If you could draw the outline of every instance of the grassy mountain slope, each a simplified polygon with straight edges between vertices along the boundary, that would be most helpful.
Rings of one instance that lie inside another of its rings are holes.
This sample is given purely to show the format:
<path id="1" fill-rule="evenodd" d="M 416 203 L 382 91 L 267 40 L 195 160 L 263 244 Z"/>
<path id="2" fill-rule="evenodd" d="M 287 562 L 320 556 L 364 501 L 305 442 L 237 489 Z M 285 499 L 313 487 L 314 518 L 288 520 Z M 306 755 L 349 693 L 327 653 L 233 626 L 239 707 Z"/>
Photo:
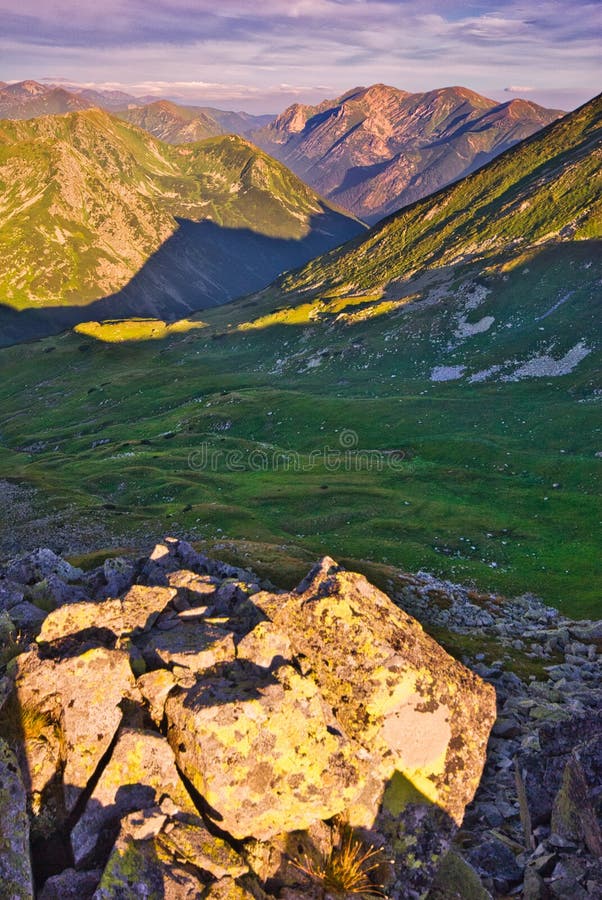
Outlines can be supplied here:
<path id="1" fill-rule="evenodd" d="M 63 309 L 62 323 L 123 314 L 173 314 L 225 301 L 273 278 L 279 272 L 298 264 L 362 231 L 361 224 L 328 205 L 284 167 L 239 137 L 226 136 L 180 147 L 169 146 L 95 108 L 70 115 L 0 123 L 0 249 L 0 300 L 8 311 Z M 10 317 L 9 335 L 49 333 L 50 313 L 41 320 L 23 315 Z M 111 298 L 87 315 L 79 309 L 103 298 Z"/>
<path id="2" fill-rule="evenodd" d="M 293 105 L 265 128 L 253 133 L 252 139 L 275 157 L 282 160 L 316 190 L 371 222 L 466 175 L 512 145 L 535 132 L 561 115 L 559 110 L 548 110 L 528 101 L 516 99 L 502 105 L 461 87 L 445 88 L 414 95 L 385 85 L 374 85 L 368 88 L 358 88 L 333 101 L 326 101 L 316 107 Z"/>
<path id="3" fill-rule="evenodd" d="M 219 135 L 223 133 L 222 129 L 217 121 L 204 112 L 180 106 L 165 100 L 160 100 L 150 104 L 121 111 L 119 117 L 152 134 L 159 139 L 168 143 L 178 144 L 192 142 Z"/>
<path id="4" fill-rule="evenodd" d="M 602 231 L 597 213 L 600 196 L 593 165 L 599 149 L 599 99 L 431 200 L 395 216 L 345 249 L 327 255 L 261 293 L 204 313 L 170 331 L 158 323 L 110 323 L 0 352 L 0 460 L 3 475 L 37 487 L 63 521 L 102 522 L 112 537 L 127 543 L 162 530 L 219 541 L 253 540 L 314 555 L 323 552 L 430 571 L 507 594 L 534 591 L 573 614 L 601 615 L 599 591 L 600 376 L 596 353 L 599 346 Z"/>
<path id="5" fill-rule="evenodd" d="M 132 106 L 117 113 L 119 117 L 143 129 L 163 141 L 174 144 L 188 143 L 223 134 L 230 133 L 243 136 L 272 120 L 271 116 L 255 116 L 243 113 L 232 112 L 211 108 L 179 105 L 166 100 L 159 100 L 143 106 Z"/>

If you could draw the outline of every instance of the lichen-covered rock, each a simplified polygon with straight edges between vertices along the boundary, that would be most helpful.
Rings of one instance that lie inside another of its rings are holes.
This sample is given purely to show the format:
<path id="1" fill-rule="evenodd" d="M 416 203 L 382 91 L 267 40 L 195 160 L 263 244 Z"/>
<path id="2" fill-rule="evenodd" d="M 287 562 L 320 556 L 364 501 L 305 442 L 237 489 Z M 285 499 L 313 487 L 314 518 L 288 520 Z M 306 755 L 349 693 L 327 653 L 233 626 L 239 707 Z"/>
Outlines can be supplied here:
<path id="1" fill-rule="evenodd" d="M 398 770 L 417 790 L 459 824 L 467 803 L 472 799 L 481 775 L 488 736 L 496 715 L 494 690 L 447 654 L 419 625 L 362 576 L 342 571 L 332 560 L 326 559 L 314 570 L 297 591 L 286 595 L 259 593 L 252 599 L 289 639 L 296 653 L 303 656 L 311 667 L 312 677 L 335 712 L 344 732 L 378 757 L 381 777 L 388 781 Z M 371 825 L 365 819 L 354 824 Z"/>
<path id="2" fill-rule="evenodd" d="M 332 716 L 312 681 L 301 676 L 290 665 L 280 664 L 271 671 L 241 659 L 211 671 L 189 689 L 179 688 L 168 697 L 165 707 L 169 739 L 182 770 L 205 799 L 220 827 L 239 839 L 251 836 L 265 840 L 282 831 L 305 828 L 318 819 L 326 819 L 342 811 L 356 793 L 358 780 L 364 781 L 366 760 L 357 755 L 357 748 L 336 727 Z"/>
<path id="3" fill-rule="evenodd" d="M 198 868 L 208 872 L 218 879 L 228 876 L 236 878 L 248 872 L 249 868 L 240 855 L 224 840 L 213 835 L 208 831 L 200 817 L 183 814 L 174 815 L 161 831 L 160 840 L 163 846 L 169 850 L 179 859 L 183 859 Z"/>
<path id="4" fill-rule="evenodd" d="M 170 692 L 176 685 L 176 680 L 173 674 L 168 669 L 159 669 L 142 674 L 137 680 L 137 686 L 141 694 L 148 705 L 148 710 L 153 721 L 159 728 L 163 722 L 165 702 Z"/>
<path id="5" fill-rule="evenodd" d="M 143 656 L 148 666 L 154 668 L 178 665 L 200 672 L 222 661 L 232 660 L 236 657 L 232 633 L 215 625 L 196 620 L 191 622 L 179 621 L 175 627 L 165 631 L 154 630 L 143 647 Z"/>
<path id="6" fill-rule="evenodd" d="M 306 853 L 322 860 L 341 850 L 341 835 L 348 834 L 360 849 L 375 846 L 379 862 L 370 879 L 392 900 L 424 897 L 479 780 L 496 705 L 493 691 L 441 649 L 418 624 L 360 576 L 343 571 L 326 558 L 294 592 L 259 592 L 252 573 L 202 557 L 187 544 L 168 538 L 144 562 L 100 569 L 85 583 L 92 596 L 100 596 L 113 577 L 126 586 L 133 575 L 146 583 L 133 585 L 123 599 L 68 603 L 47 616 L 36 647 L 10 663 L 13 688 L 0 714 L 8 722 L 29 793 L 29 807 L 36 839 L 68 826 L 77 868 L 109 860 L 94 895 L 97 900 L 130 897 L 264 899 L 268 889 L 284 898 L 317 898 L 322 890 L 318 878 L 297 865 Z M 84 813 L 75 804 L 86 788 Z M 168 737 L 150 729 L 149 717 Z"/>
<path id="7" fill-rule="evenodd" d="M 218 579 L 206 574 L 199 574 L 184 569 L 180 569 L 167 575 L 167 581 L 170 586 L 176 588 L 180 597 L 184 599 L 192 606 L 203 606 L 208 608 L 220 583 Z"/>
<path id="8" fill-rule="evenodd" d="M 268 669 L 278 660 L 285 662 L 294 658 L 290 642 L 284 633 L 270 622 L 261 622 L 237 644 L 237 659 L 246 659 L 258 666 Z"/>
<path id="9" fill-rule="evenodd" d="M 27 600 L 39 605 L 46 609 L 53 609 L 68 603 L 74 603 L 89 600 L 86 589 L 81 586 L 69 584 L 64 581 L 55 574 L 51 573 L 42 580 L 27 588 L 26 593 Z"/>
<path id="10" fill-rule="evenodd" d="M 446 854 L 438 871 L 432 887 L 428 894 L 427 900 L 491 900 L 491 894 L 485 889 L 476 872 L 460 855 L 452 850 Z"/>
<path id="11" fill-rule="evenodd" d="M 16 757 L 4 740 L 0 739 L 0 896 L 14 900 L 33 900 L 34 894 L 29 845 L 29 824 L 26 808 L 26 794 Z"/>
<path id="12" fill-rule="evenodd" d="M 566 764 L 560 789 L 554 800 L 551 818 L 551 826 L 553 834 L 585 846 L 595 858 L 602 858 L 602 798 L 601 794 L 602 776 L 602 733 L 576 748 L 571 754 Z"/>
<path id="13" fill-rule="evenodd" d="M 63 606 L 49 614 L 46 618 L 38 638 L 39 643 L 55 641 L 94 628 L 102 628 L 113 632 L 116 637 L 124 636 L 149 629 L 159 615 L 175 597 L 177 591 L 171 588 L 134 585 L 122 599 L 111 599 L 100 602 L 84 602 Z"/>
<path id="14" fill-rule="evenodd" d="M 244 879 L 239 882 L 230 877 L 226 877 L 210 885 L 209 889 L 204 896 L 204 900 L 262 900 L 268 896 L 257 886 L 245 881 Z"/>
<path id="15" fill-rule="evenodd" d="M 177 772 L 173 752 L 165 739 L 153 732 L 124 728 L 120 733 L 109 760 L 100 777 L 87 803 L 84 812 L 70 834 L 75 865 L 80 868 L 100 861 L 110 848 L 101 846 L 103 835 L 115 833 L 120 819 L 132 812 L 157 806 L 166 795 L 181 809 L 190 813 L 196 813 L 195 808 Z"/>
<path id="16" fill-rule="evenodd" d="M 102 571 L 103 577 L 106 583 L 102 591 L 103 597 L 115 597 L 119 595 L 124 591 L 131 587 L 135 574 L 135 566 L 131 561 L 122 557 L 116 557 L 105 560 Z"/>
<path id="17" fill-rule="evenodd" d="M 122 900 L 141 897 L 145 900 L 198 900 L 205 895 L 206 884 L 194 868 L 185 863 L 181 863 L 162 847 L 151 825 L 149 834 L 148 818 L 139 813 L 132 813 L 122 821 L 122 826 L 102 876 L 99 886 L 93 896 L 93 900 Z M 165 818 L 158 814 L 159 828 Z"/>
<path id="18" fill-rule="evenodd" d="M 77 655 L 44 659 L 36 649 L 20 655 L 14 662 L 14 687 L 3 712 L 14 739 L 30 801 L 31 811 L 42 831 L 54 828 L 65 813 L 72 810 L 81 792 L 85 788 L 114 737 L 122 717 L 119 703 L 133 690 L 134 684 L 127 653 L 102 647 L 93 647 Z"/>

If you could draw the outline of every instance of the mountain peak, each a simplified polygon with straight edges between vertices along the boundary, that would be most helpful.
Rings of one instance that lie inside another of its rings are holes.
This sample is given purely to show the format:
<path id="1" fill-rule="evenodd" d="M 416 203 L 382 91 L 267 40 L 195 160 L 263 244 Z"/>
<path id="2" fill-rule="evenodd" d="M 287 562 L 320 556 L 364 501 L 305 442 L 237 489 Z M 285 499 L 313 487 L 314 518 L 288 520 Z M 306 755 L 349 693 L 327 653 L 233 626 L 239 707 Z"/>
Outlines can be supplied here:
<path id="1" fill-rule="evenodd" d="M 48 92 L 49 88 L 33 80 L 26 80 L 24 81 L 10 84 L 4 89 L 8 93 L 15 95 L 21 95 L 38 96 Z"/>
<path id="2" fill-rule="evenodd" d="M 367 87 L 355 88 L 337 98 L 314 106 L 292 105 L 270 125 L 253 133 L 252 138 L 268 152 L 288 165 L 320 193 L 367 221 L 371 222 L 464 176 L 510 146 L 557 118 L 559 113 L 520 100 L 510 109 L 463 86 L 442 87 L 422 93 L 410 93 L 380 82 Z"/>

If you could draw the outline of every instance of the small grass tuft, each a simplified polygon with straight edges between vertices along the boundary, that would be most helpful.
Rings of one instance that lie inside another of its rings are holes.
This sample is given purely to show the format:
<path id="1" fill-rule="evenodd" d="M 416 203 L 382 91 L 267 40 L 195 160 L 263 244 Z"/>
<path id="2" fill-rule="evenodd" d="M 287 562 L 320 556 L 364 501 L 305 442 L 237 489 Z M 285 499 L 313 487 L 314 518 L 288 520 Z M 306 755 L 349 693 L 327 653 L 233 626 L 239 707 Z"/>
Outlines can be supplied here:
<path id="1" fill-rule="evenodd" d="M 323 897 L 344 898 L 349 896 L 386 897 L 381 889 L 382 885 L 375 885 L 369 875 L 379 868 L 383 861 L 381 851 L 372 846 L 368 847 L 347 828 L 340 832 L 339 840 L 328 855 L 320 854 L 312 858 L 306 853 L 299 859 L 292 859 L 293 865 L 320 885 L 323 891 Z"/>

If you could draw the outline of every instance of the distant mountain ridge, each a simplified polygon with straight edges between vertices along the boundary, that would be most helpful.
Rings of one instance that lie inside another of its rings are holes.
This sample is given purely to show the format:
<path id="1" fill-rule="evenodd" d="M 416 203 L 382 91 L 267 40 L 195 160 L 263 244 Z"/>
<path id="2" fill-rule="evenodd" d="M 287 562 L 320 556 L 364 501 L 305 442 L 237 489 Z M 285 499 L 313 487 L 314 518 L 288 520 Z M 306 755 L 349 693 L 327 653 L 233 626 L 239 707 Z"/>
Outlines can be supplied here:
<path id="1" fill-rule="evenodd" d="M 365 226 L 326 203 L 282 165 L 238 136 L 222 136 L 180 147 L 172 147 L 96 108 L 66 115 L 0 122 L 0 201 L 4 212 L 0 227 L 0 295 L 3 308 L 3 342 L 17 340 L 89 318 L 156 314 L 173 318 L 203 307 L 219 304 L 270 282 L 277 275 L 358 234 Z"/>
<path id="2" fill-rule="evenodd" d="M 211 107 L 183 106 L 166 99 L 150 97 L 137 97 L 125 92 L 113 90 L 98 90 L 71 85 L 42 84 L 33 80 L 8 84 L 0 82 L 0 118 L 15 119 L 29 119 L 44 115 L 62 114 L 82 109 L 97 107 L 116 114 L 162 139 L 172 143 L 189 142 L 220 134 L 231 133 L 244 135 L 271 122 L 274 117 L 269 115 L 253 115 L 240 111 L 223 110 Z"/>
<path id="3" fill-rule="evenodd" d="M 318 191 L 367 221 L 372 222 L 466 175 L 509 147 L 561 116 L 563 111 L 545 109 L 532 102 L 517 99 L 501 104 L 462 87 L 443 88 L 423 93 L 410 93 L 380 83 L 367 88 L 356 88 L 333 100 L 327 100 L 316 106 L 292 105 L 266 127 L 252 133 L 250 138 L 269 153 L 282 161 Z"/>

